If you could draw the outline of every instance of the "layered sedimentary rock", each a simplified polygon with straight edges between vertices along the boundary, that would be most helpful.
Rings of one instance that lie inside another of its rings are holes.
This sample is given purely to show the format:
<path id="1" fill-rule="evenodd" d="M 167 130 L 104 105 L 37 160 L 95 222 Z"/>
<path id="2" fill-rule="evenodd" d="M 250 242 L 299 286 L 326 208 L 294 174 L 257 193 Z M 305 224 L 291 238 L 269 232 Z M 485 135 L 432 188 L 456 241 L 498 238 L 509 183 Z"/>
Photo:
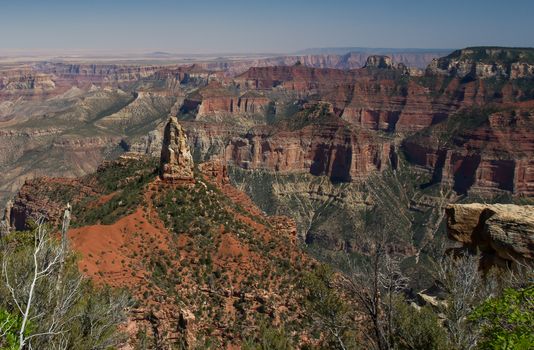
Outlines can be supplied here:
<path id="1" fill-rule="evenodd" d="M 99 127 L 115 130 L 126 131 L 128 128 L 149 125 L 152 123 L 157 123 L 161 120 L 163 115 L 167 115 L 175 103 L 183 98 L 164 92 L 149 92 L 141 91 L 135 93 L 133 101 L 117 112 L 106 116 L 98 120 L 95 124 Z"/>
<path id="2" fill-rule="evenodd" d="M 471 204 L 460 204 L 450 205 L 446 208 L 447 220 L 447 230 L 450 238 L 462 243 L 466 247 L 478 249 L 484 253 L 493 254 L 502 259 L 509 261 L 534 260 L 534 206 L 524 205 L 526 206 L 498 204 L 493 205 L 475 203 Z"/>
<path id="3" fill-rule="evenodd" d="M 46 97 L 61 95 L 73 87 L 88 89 L 94 86 L 110 88 L 125 88 L 141 81 L 161 87 L 172 93 L 179 91 L 181 84 L 203 84 L 216 77 L 216 73 L 202 68 L 197 65 L 175 65 L 169 66 L 135 65 L 89 64 L 72 64 L 44 62 L 12 69 L 0 70 L 0 97 L 11 99 L 22 96 L 34 98 L 42 96 Z"/>
<path id="4" fill-rule="evenodd" d="M 211 70 L 206 69 L 197 64 L 194 64 L 189 66 L 167 67 L 157 70 L 154 75 L 154 78 L 158 80 L 166 80 L 172 78 L 179 83 L 182 84 L 205 82 L 209 81 L 217 75 Z"/>
<path id="5" fill-rule="evenodd" d="M 329 120 L 314 123 L 297 130 L 276 130 L 271 127 L 259 127 L 254 129 L 244 137 L 233 138 L 226 148 L 225 154 L 226 160 L 246 169 L 264 169 L 287 173 L 292 172 L 308 172 L 315 175 L 325 175 L 336 181 L 348 181 L 367 177 L 371 173 L 380 171 L 388 167 L 390 162 L 390 155 L 394 152 L 394 148 L 389 143 L 380 141 L 362 132 L 358 133 L 353 132 L 345 123 L 332 116 Z"/>
<path id="6" fill-rule="evenodd" d="M 453 113 L 464 107 L 481 106 L 491 103 L 512 103 L 533 98 L 534 90 L 529 77 L 531 52 L 527 50 L 514 51 L 501 48 L 494 53 L 487 55 L 486 59 L 468 58 L 482 51 L 492 51 L 488 49 L 466 49 L 471 56 L 459 53 L 453 54 L 441 60 L 445 62 L 454 61 L 467 67 L 453 68 L 445 72 L 433 67 L 442 65 L 436 62 L 428 68 L 424 77 L 417 73 L 411 76 L 411 71 L 402 65 L 395 65 L 387 56 L 369 56 L 365 68 L 346 72 L 333 69 L 321 69 L 302 66 L 254 67 L 233 79 L 239 87 L 260 90 L 281 90 L 295 92 L 297 96 L 331 103 L 336 114 L 353 123 L 369 129 L 412 133 L 441 122 Z M 501 63 L 507 65 L 507 74 L 491 75 L 488 68 L 476 68 L 477 64 L 497 67 Z M 499 58 L 510 51 L 510 56 L 507 60 Z M 498 77 L 494 83 L 483 78 Z M 522 79 L 513 79 L 511 71 L 517 77 Z M 523 59 L 527 61 L 513 61 Z"/>
<path id="7" fill-rule="evenodd" d="M 277 87 L 308 94 L 310 90 L 317 89 L 325 90 L 327 88 L 333 88 L 337 85 L 349 82 L 353 80 L 355 73 L 351 71 L 345 71 L 334 69 L 325 69 L 311 68 L 303 66 L 275 66 L 271 67 L 252 67 L 246 72 L 233 79 L 240 87 L 262 90 L 272 89 Z"/>
<path id="8" fill-rule="evenodd" d="M 45 93 L 54 90 L 56 86 L 53 75 L 33 72 L 29 71 L 12 71 L 0 76 L 0 91 L 6 94 L 24 94 L 28 91 L 33 91 L 36 93 Z"/>
<path id="9" fill-rule="evenodd" d="M 143 136 L 131 144 L 128 144 L 129 151 L 152 156 L 156 157 L 160 155 L 163 142 L 163 130 L 156 129 Z"/>
<path id="10" fill-rule="evenodd" d="M 163 181 L 173 183 L 189 183 L 193 182 L 193 159 L 187 143 L 187 137 L 184 130 L 175 117 L 170 117 L 164 131 L 163 142 L 161 151 L 160 166 L 160 175 Z"/>
<path id="11" fill-rule="evenodd" d="M 436 125 L 441 127 L 450 117 L 459 111 L 477 108 L 493 101 L 515 104 L 525 91 L 510 81 L 503 81 L 501 87 L 489 86 L 482 80 L 462 81 L 459 75 L 449 78 L 439 74 L 410 78 L 403 67 L 395 67 L 387 57 L 371 55 L 366 68 L 342 74 L 335 70 L 307 68 L 302 66 L 253 68 L 235 79 L 238 86 L 259 91 L 271 90 L 296 92 L 301 98 L 329 104 L 331 112 L 350 123 L 363 129 L 385 131 L 393 134 L 414 133 Z M 530 132 L 532 127 L 528 111 L 522 109 L 512 112 L 499 112 L 487 116 L 488 123 L 476 128 L 454 127 L 461 135 L 443 132 L 440 140 L 433 138 L 414 143 L 410 138 L 402 145 L 411 163 L 426 167 L 434 176 L 433 181 L 443 181 L 451 185 L 459 193 L 470 191 L 489 194 L 501 191 L 506 191 L 528 196 L 532 195 L 532 171 L 531 167 L 532 147 Z M 246 168 L 276 169 L 286 172 L 293 168 L 299 171 L 311 168 L 307 162 L 316 156 L 306 157 L 300 142 L 291 142 L 292 136 L 278 137 L 268 128 L 263 130 L 256 128 L 245 137 L 235 138 L 226 150 L 226 157 Z M 478 116 L 465 115 L 466 123 L 470 124 L 471 118 L 476 125 Z M 344 179 L 357 178 L 355 169 L 348 171 L 355 176 L 340 176 Z M 358 162 L 348 160 L 344 167 L 349 169 Z M 329 169 L 328 157 L 321 157 L 325 162 L 321 168 Z M 389 140 L 382 144 L 386 155 Z M 329 170 L 316 173 L 331 175 Z M 213 108 L 204 114 L 215 113 Z"/>
<path id="12" fill-rule="evenodd" d="M 429 88 L 421 85 L 416 78 L 408 79 L 408 72 L 403 68 L 393 67 L 386 58 L 373 56 L 368 67 L 357 71 L 344 72 L 339 70 L 317 69 L 299 66 L 293 67 L 278 67 L 252 68 L 235 79 L 238 86 L 259 90 L 279 89 L 296 93 L 298 97 L 318 100 L 332 104 L 334 113 L 353 124 L 369 129 L 376 130 L 410 132 L 420 130 L 442 120 L 450 113 L 456 110 L 460 104 L 455 91 L 437 100 Z"/>
<path id="13" fill-rule="evenodd" d="M 491 113 L 490 111 L 468 111 L 452 118 L 448 122 L 434 128 L 429 132 L 407 139 L 403 145 L 404 152 L 412 163 L 423 167 L 434 174 L 434 179 L 449 183 L 458 193 L 466 193 L 470 191 L 489 194 L 501 191 L 508 191 L 517 195 L 530 196 L 534 195 L 534 116 L 531 110 L 520 108 Z"/>
<path id="14" fill-rule="evenodd" d="M 47 74 L 51 74 L 61 81 L 69 80 L 81 84 L 119 84 L 132 82 L 152 76 L 156 72 L 164 68 L 163 66 L 135 65 L 96 64 L 80 64 L 50 63 L 40 63 L 35 65 L 34 69 Z"/>
<path id="15" fill-rule="evenodd" d="M 241 115 L 248 115 L 262 113 L 265 111 L 271 100 L 262 93 L 255 91 L 246 91 L 241 94 L 233 89 L 230 89 L 217 82 L 213 82 L 189 95 L 184 101 L 182 110 L 187 112 L 198 110 L 196 115 L 197 119 L 201 119 L 206 116 L 219 117 Z"/>

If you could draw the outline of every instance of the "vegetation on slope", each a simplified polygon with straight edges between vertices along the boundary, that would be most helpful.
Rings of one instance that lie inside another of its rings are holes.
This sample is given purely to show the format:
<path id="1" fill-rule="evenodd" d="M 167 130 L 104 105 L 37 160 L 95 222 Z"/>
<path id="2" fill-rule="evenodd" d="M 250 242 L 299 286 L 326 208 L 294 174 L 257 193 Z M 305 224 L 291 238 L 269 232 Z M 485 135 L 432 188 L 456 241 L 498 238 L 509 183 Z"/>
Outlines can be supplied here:
<path id="1" fill-rule="evenodd" d="M 221 335 L 223 343 L 227 343 L 226 334 L 238 335 L 243 340 L 253 337 L 260 328 L 267 332 L 273 331 L 273 323 L 282 322 L 285 332 L 293 334 L 291 342 L 298 342 L 298 333 L 302 330 L 299 297 L 294 291 L 302 269 L 307 264 L 300 256 L 295 246 L 288 245 L 286 236 L 273 234 L 272 229 L 266 219 L 253 215 L 221 193 L 219 189 L 198 177 L 194 188 L 159 189 L 151 195 L 161 219 L 172 234 L 170 249 L 175 255 L 167 258 L 153 260 L 152 280 L 155 285 L 165 291 L 167 295 L 183 302 L 193 311 L 199 322 L 207 322 L 208 326 L 198 333 L 198 337 L 212 337 L 212 341 L 218 342 Z M 285 298 L 285 307 L 281 309 L 279 298 Z"/>
<path id="2" fill-rule="evenodd" d="M 92 282 L 80 274 L 77 264 L 78 257 L 60 244 L 50 232 L 48 227 L 41 220 L 32 230 L 24 232 L 14 232 L 0 239 L 0 258 L 3 267 L 0 282 L 0 349 L 46 349 L 57 348 L 79 350 L 110 349 L 124 342 L 124 335 L 118 328 L 125 322 L 129 300 L 128 295 L 121 291 L 94 286 Z"/>

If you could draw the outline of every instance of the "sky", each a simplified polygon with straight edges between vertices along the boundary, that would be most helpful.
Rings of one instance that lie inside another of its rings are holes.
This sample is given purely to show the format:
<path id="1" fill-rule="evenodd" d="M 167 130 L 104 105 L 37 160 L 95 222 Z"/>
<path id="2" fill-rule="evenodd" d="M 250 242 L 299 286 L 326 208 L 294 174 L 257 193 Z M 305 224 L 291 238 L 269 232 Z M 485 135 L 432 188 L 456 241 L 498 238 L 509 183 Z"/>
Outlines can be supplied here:
<path id="1" fill-rule="evenodd" d="M 197 0 L 193 1 L 167 0 L 0 0 L 0 55 L 9 49 L 35 50 L 39 49 L 60 50 L 98 50 L 147 52 L 162 51 L 177 53 L 289 53 L 308 48 L 332 47 L 429 48 L 459 48 L 469 46 L 485 45 L 534 47 L 534 0 L 406 0 L 402 1 L 384 0 L 263 0 Z"/>

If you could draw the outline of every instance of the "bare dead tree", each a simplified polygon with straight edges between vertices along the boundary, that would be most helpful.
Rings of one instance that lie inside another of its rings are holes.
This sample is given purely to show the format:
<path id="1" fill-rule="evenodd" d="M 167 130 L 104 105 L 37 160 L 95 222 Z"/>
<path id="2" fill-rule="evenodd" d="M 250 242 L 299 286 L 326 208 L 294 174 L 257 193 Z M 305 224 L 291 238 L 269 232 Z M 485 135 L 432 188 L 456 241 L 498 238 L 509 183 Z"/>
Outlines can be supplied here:
<path id="1" fill-rule="evenodd" d="M 395 295 L 400 293 L 407 288 L 409 279 L 403 275 L 400 266 L 400 258 L 386 252 L 383 260 L 382 267 L 379 271 L 379 284 L 382 291 L 382 302 L 386 319 L 386 330 L 388 345 L 389 349 L 393 347 L 393 340 L 392 338 L 394 331 L 393 319 L 394 315 L 394 299 Z"/>
<path id="2" fill-rule="evenodd" d="M 31 338 L 43 335 L 58 334 L 59 331 L 53 323 L 46 332 L 26 336 L 26 329 L 29 322 L 33 321 L 38 319 L 40 315 L 31 316 L 35 302 L 36 290 L 40 282 L 55 273 L 60 263 L 62 254 L 61 249 L 52 243 L 47 231 L 45 227 L 44 218 L 40 218 L 37 223 L 37 228 L 34 232 L 34 245 L 31 257 L 32 261 L 31 271 L 26 276 L 18 276 L 13 267 L 18 262 L 11 260 L 9 256 L 5 257 L 2 264 L 6 285 L 12 297 L 13 301 L 21 315 L 22 319 L 21 325 L 19 331 L 19 349 L 23 350 Z"/>
<path id="3" fill-rule="evenodd" d="M 25 244 L 6 245 L 0 246 L 0 254 L 3 279 L 0 291 L 8 297 L 6 301 L 20 316 L 16 323 L 16 331 L 12 326 L 0 324 L 0 335 L 8 331 L 18 335 L 18 349 L 40 349 L 63 350 L 67 349 L 94 350 L 104 350 L 122 343 L 125 335 L 117 330 L 117 326 L 126 321 L 126 313 L 131 305 L 131 299 L 127 293 L 104 288 L 95 293 L 92 285 L 82 277 L 76 266 L 75 257 L 69 253 L 67 234 L 70 218 L 70 208 L 68 204 L 64 214 L 59 241 L 54 233 L 48 230 L 43 217 L 37 220 L 36 227 L 33 231 L 33 241 L 31 245 Z"/>
<path id="4" fill-rule="evenodd" d="M 62 335 L 64 327 L 69 321 L 65 316 L 77 300 L 80 286 L 82 280 L 80 276 L 65 282 L 63 278 L 65 258 L 67 251 L 66 234 L 70 218 L 70 208 L 68 207 L 64 215 L 62 230 L 62 243 L 58 245 L 47 228 L 44 217 L 38 218 L 33 240 L 33 246 L 28 255 L 28 261 L 14 260 L 13 256 L 7 254 L 3 256 L 2 269 L 5 280 L 5 284 L 17 309 L 20 313 L 22 320 L 18 333 L 19 339 L 19 349 L 32 348 L 32 340 L 36 338 Z M 27 329 L 29 324 L 47 325 L 35 333 L 28 334 Z M 41 292 L 46 289 L 51 292 L 45 295 Z"/>
<path id="5" fill-rule="evenodd" d="M 61 254 L 60 265 L 58 275 L 58 282 L 56 286 L 58 293 L 62 283 L 64 273 L 65 261 L 67 255 L 68 249 L 68 240 L 67 233 L 70 223 L 70 215 L 71 207 L 69 203 L 67 203 L 66 209 L 65 209 L 62 222 L 61 233 Z"/>
<path id="6" fill-rule="evenodd" d="M 376 237 L 368 239 L 369 252 L 365 263 L 355 261 L 348 258 L 347 263 L 348 268 L 344 276 L 343 283 L 361 308 L 364 315 L 369 319 L 371 326 L 371 333 L 366 335 L 370 344 L 376 349 L 383 350 L 392 348 L 393 320 L 393 309 L 394 295 L 402 291 L 407 286 L 408 280 L 402 273 L 400 267 L 400 261 L 392 251 L 392 247 L 388 242 L 388 235 L 382 230 Z"/>
<path id="7" fill-rule="evenodd" d="M 1 220 L 0 223 L 0 238 L 4 237 L 5 236 L 9 233 L 10 229 L 6 220 Z"/>
<path id="8" fill-rule="evenodd" d="M 379 248 L 371 258 L 369 265 L 363 268 L 359 267 L 351 260 L 349 270 L 347 277 L 344 281 L 350 292 L 362 309 L 364 314 L 368 317 L 372 325 L 372 335 L 365 334 L 368 338 L 371 344 L 375 344 L 375 347 L 380 350 L 386 349 L 386 340 L 385 338 L 383 320 L 381 316 L 382 309 L 381 306 L 381 298 L 379 286 L 379 269 L 382 251 Z"/>
<path id="9" fill-rule="evenodd" d="M 445 318 L 444 324 L 449 334 L 449 339 L 451 343 L 455 348 L 468 349 L 473 349 L 477 341 L 478 335 L 475 329 L 471 327 L 467 319 L 468 315 L 473 311 L 477 304 L 487 296 L 488 291 L 482 279 L 482 273 L 479 269 L 480 260 L 479 256 L 466 254 L 458 257 L 450 255 L 445 255 L 437 265 L 437 280 L 443 290 L 447 294 L 446 302 L 438 305 Z"/>
<path id="10" fill-rule="evenodd" d="M 69 228 L 71 217 L 71 208 L 70 203 L 67 203 L 66 209 L 65 209 L 62 222 L 61 233 L 61 246 L 63 254 L 63 262 L 64 260 L 65 254 L 68 250 L 68 241 L 67 232 Z"/>
<path id="11" fill-rule="evenodd" d="M 350 330 L 352 323 L 353 323 L 348 312 L 348 307 L 336 291 L 335 277 L 331 270 L 324 266 L 320 266 L 315 272 L 310 274 L 303 279 L 307 292 L 307 301 L 306 306 L 315 326 L 329 338 L 334 341 L 329 346 L 344 350 L 351 348 L 352 339 L 347 339 L 346 332 Z"/>

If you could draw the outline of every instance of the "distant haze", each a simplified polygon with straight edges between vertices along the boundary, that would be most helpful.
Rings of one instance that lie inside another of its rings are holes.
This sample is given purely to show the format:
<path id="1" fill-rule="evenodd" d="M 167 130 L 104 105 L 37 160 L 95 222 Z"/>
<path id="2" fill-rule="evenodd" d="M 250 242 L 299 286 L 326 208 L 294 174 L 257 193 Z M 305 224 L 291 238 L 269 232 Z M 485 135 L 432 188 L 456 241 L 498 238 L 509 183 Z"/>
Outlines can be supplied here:
<path id="1" fill-rule="evenodd" d="M 399 53 L 397 54 L 418 53 L 422 54 L 427 53 L 434 53 L 439 54 L 444 56 L 455 50 L 453 49 L 434 49 L 430 48 L 426 49 L 416 48 L 376 48 L 354 47 L 326 47 L 324 48 L 310 48 L 302 50 L 296 52 L 297 55 L 308 55 L 327 54 L 342 55 L 353 52 L 360 52 L 370 54 L 375 54 L 379 55 L 388 54 L 392 54 Z"/>
<path id="2" fill-rule="evenodd" d="M 90 52 L 97 50 L 117 52 L 152 52 L 161 56 L 169 52 L 174 54 L 257 53 L 295 53 L 310 48 L 345 48 L 366 47 L 444 49 L 486 45 L 534 47 L 534 22 L 531 17 L 534 12 L 534 0 L 510 0 L 506 2 L 491 0 L 460 0 L 438 1 L 408 0 L 403 1 L 309 0 L 271 0 L 267 1 L 237 0 L 198 0 L 192 1 L 150 0 L 94 0 L 90 1 L 50 0 L 7 1 L 0 0 L 0 57 L 15 49 L 29 51 L 49 50 Z"/>

